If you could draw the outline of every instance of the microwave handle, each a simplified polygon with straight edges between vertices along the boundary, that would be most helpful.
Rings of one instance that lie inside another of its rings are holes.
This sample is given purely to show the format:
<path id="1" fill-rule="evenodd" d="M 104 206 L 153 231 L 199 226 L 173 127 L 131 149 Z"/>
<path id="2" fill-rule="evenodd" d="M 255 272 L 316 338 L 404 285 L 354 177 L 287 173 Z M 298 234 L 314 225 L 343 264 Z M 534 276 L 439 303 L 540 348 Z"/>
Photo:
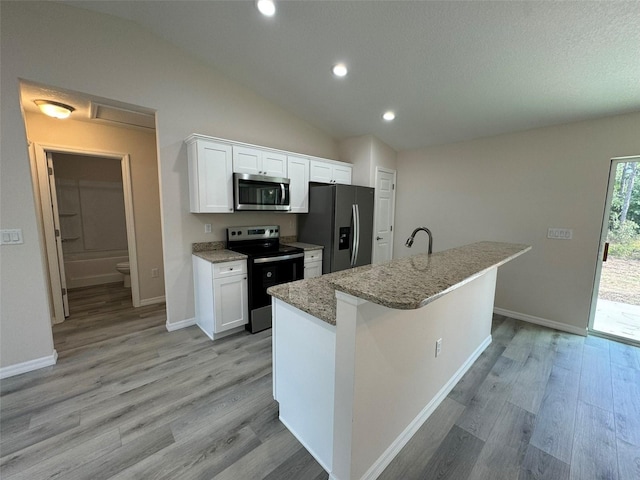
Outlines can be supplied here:
<path id="1" fill-rule="evenodd" d="M 286 205 L 287 204 L 286 199 L 286 188 L 284 184 L 285 183 L 280 183 L 281 190 L 282 194 L 282 198 L 281 203 L 282 205 Z"/>

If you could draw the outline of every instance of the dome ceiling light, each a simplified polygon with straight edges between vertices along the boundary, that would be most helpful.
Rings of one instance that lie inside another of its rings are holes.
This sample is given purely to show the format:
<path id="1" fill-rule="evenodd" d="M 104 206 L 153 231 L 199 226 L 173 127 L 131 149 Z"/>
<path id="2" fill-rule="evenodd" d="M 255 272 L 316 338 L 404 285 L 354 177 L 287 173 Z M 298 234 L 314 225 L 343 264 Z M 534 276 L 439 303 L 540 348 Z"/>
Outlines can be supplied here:
<path id="1" fill-rule="evenodd" d="M 53 101 L 49 100 L 35 100 L 34 102 L 39 108 L 41 112 L 51 117 L 59 119 L 63 119 L 68 118 L 75 109 L 74 107 L 58 102 Z"/>

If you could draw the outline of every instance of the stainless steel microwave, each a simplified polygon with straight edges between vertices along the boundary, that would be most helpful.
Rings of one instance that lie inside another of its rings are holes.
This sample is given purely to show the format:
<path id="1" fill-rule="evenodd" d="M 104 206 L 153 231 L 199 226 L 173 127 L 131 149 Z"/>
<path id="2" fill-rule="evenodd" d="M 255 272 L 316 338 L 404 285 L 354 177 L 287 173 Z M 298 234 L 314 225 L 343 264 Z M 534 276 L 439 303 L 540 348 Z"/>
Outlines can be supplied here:
<path id="1" fill-rule="evenodd" d="M 239 211 L 290 211 L 290 180 L 287 178 L 273 177 L 260 175 L 234 173 L 234 210 Z"/>

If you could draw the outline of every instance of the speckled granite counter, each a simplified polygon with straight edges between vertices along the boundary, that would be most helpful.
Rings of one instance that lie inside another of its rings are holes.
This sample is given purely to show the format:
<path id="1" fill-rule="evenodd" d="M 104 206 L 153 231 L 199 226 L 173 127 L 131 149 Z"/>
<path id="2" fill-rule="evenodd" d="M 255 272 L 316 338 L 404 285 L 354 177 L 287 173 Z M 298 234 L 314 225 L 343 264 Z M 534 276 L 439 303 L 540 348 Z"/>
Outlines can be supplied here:
<path id="1" fill-rule="evenodd" d="M 322 250 L 325 248 L 324 247 L 320 245 L 316 245 L 302 242 L 293 241 L 291 242 L 281 242 L 282 244 L 294 247 L 300 248 L 306 251 L 317 250 Z"/>
<path id="2" fill-rule="evenodd" d="M 238 260 L 242 260 L 247 258 L 247 256 L 239 253 L 224 249 L 219 250 L 214 250 L 198 252 L 193 252 L 193 255 L 197 256 L 212 263 L 219 263 Z"/>
<path id="3" fill-rule="evenodd" d="M 335 290 L 343 291 L 357 297 L 394 309 L 417 309 L 476 278 L 490 268 L 499 266 L 530 250 L 529 245 L 493 242 L 479 242 L 473 244 L 436 253 L 431 255 L 421 254 L 391 261 L 383 264 L 366 266 L 272 287 L 268 289 L 268 293 L 281 300 L 330 324 L 336 324 L 336 307 Z"/>
<path id="4" fill-rule="evenodd" d="M 224 248 L 226 242 L 204 242 L 200 243 L 196 243 L 192 244 L 192 254 L 212 263 L 219 263 L 238 260 L 247 259 L 246 255 L 231 251 Z"/>

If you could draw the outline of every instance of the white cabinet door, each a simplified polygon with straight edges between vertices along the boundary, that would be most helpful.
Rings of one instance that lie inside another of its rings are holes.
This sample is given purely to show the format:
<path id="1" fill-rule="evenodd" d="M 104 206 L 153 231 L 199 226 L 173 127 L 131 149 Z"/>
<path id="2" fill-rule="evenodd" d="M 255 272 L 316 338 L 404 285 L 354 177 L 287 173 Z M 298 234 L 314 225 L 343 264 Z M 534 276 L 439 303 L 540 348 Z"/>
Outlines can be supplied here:
<path id="1" fill-rule="evenodd" d="M 233 172 L 257 175 L 262 174 L 262 167 L 261 150 L 249 148 L 233 145 Z"/>
<path id="2" fill-rule="evenodd" d="M 304 279 L 318 277 L 322 275 L 322 262 L 313 262 L 308 264 L 305 264 L 304 269 Z"/>
<path id="3" fill-rule="evenodd" d="M 287 171 L 287 156 L 282 153 L 272 151 L 233 145 L 233 171 L 237 173 L 243 173 L 257 175 L 264 175 L 278 177 L 286 177 Z"/>
<path id="4" fill-rule="evenodd" d="M 310 181 L 326 183 L 332 183 L 351 184 L 352 178 L 352 167 L 347 164 L 341 164 L 328 162 L 316 159 L 311 161 L 310 172 Z"/>
<path id="5" fill-rule="evenodd" d="M 190 202 L 190 212 L 195 213 L 228 213 L 233 212 L 232 161 L 231 145 L 191 137 L 188 141 L 188 159 Z"/>
<path id="6" fill-rule="evenodd" d="M 290 202 L 291 208 L 290 213 L 308 213 L 309 187 L 308 188 L 309 176 L 309 159 L 301 157 L 288 156 L 288 162 L 287 166 L 288 176 L 290 180 Z"/>
<path id="7" fill-rule="evenodd" d="M 332 183 L 333 177 L 333 170 L 331 164 L 326 163 L 315 160 L 312 160 L 310 166 L 310 181 L 317 182 L 328 183 Z"/>
<path id="8" fill-rule="evenodd" d="M 244 325 L 248 322 L 247 281 L 246 275 L 234 275 L 227 277 L 214 279 L 213 285 L 214 291 L 215 333 L 219 333 L 234 328 Z"/>
<path id="9" fill-rule="evenodd" d="M 269 176 L 287 178 L 287 156 L 281 153 L 269 151 L 264 151 L 262 158 L 262 168 L 263 174 Z"/>
<path id="10" fill-rule="evenodd" d="M 196 322 L 203 332 L 213 340 L 225 335 L 219 335 L 228 330 L 245 325 L 248 321 L 248 291 L 246 269 L 246 260 L 211 264 L 213 263 L 193 255 L 194 285 L 195 300 Z"/>
<path id="11" fill-rule="evenodd" d="M 352 167 L 345 167 L 337 165 L 334 165 L 333 170 L 333 177 L 334 183 L 337 183 L 351 185 L 352 181 Z"/>

